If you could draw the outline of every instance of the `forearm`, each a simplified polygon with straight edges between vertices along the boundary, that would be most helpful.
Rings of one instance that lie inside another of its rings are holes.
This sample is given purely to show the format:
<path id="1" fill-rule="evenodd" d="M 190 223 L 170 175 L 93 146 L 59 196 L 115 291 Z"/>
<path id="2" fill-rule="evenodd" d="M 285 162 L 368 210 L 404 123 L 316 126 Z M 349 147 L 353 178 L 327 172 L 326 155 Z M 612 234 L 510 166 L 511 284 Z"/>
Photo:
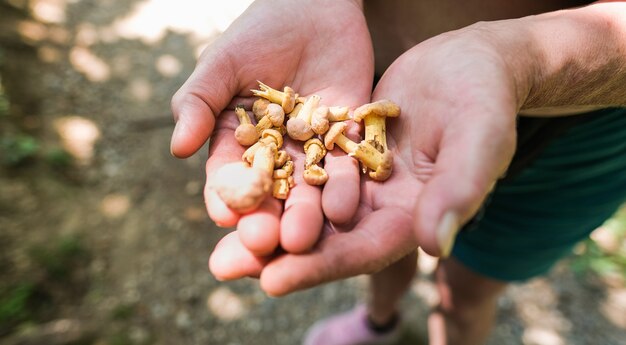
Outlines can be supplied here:
<path id="1" fill-rule="evenodd" d="M 626 1 L 612 3 L 596 4 L 581 8 L 555 12 L 513 20 L 510 27 L 497 34 L 509 57 L 505 57 L 515 77 L 520 109 L 529 114 L 544 114 L 554 115 L 553 110 L 564 109 L 575 110 L 606 106 L 626 106 Z"/>

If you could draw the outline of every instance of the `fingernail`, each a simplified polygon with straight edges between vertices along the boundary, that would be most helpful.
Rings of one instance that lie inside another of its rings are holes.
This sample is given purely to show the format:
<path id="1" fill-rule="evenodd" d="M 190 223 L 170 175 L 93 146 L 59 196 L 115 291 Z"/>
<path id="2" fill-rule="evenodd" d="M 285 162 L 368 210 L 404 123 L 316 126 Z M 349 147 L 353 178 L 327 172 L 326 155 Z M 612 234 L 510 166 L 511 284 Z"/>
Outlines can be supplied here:
<path id="1" fill-rule="evenodd" d="M 450 254 L 454 244 L 456 236 L 459 230 L 459 224 L 458 217 L 455 213 L 451 211 L 447 211 L 443 216 L 440 221 L 436 230 L 436 234 L 438 243 L 440 248 L 442 258 L 447 258 Z"/>
<path id="2" fill-rule="evenodd" d="M 180 130 L 181 126 L 181 121 L 177 121 L 176 124 L 172 134 L 170 145 L 170 152 L 172 156 L 176 156 L 173 149 L 175 144 L 178 140 L 177 138 L 179 134 L 178 134 Z"/>

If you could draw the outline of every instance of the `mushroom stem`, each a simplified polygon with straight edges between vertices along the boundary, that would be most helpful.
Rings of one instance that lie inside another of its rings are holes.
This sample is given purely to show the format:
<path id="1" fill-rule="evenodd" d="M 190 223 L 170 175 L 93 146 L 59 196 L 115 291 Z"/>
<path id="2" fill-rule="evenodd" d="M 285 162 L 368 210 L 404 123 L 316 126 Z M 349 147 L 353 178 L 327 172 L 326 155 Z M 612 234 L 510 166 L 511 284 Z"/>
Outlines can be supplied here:
<path id="1" fill-rule="evenodd" d="M 272 174 L 274 170 L 274 159 L 277 149 L 275 143 L 271 143 L 267 144 L 264 144 L 259 147 L 254 154 L 254 158 L 252 163 L 252 167 Z"/>
<path id="2" fill-rule="evenodd" d="M 235 113 L 240 123 L 240 124 L 235 130 L 235 138 L 240 145 L 245 146 L 249 146 L 253 144 L 258 140 L 259 136 L 254 125 L 252 124 L 248 115 L 243 106 L 244 105 L 237 105 L 235 108 Z"/>
<path id="3" fill-rule="evenodd" d="M 365 130 L 365 141 L 374 147 L 380 152 L 383 153 L 388 150 L 386 139 L 386 125 L 384 117 L 376 116 L 366 116 L 364 120 Z"/>
<path id="4" fill-rule="evenodd" d="M 301 110 L 304 104 L 302 103 L 297 103 L 294 108 L 288 115 L 289 119 L 291 119 L 297 117 L 297 116 Z"/>
<path id="5" fill-rule="evenodd" d="M 242 160 L 251 164 L 253 163 L 256 152 L 261 146 L 270 144 L 274 144 L 278 148 L 282 147 L 283 142 L 282 135 L 277 131 L 273 129 L 268 129 L 263 131 L 261 138 L 255 144 L 251 146 L 244 152 L 242 156 Z"/>
<path id="6" fill-rule="evenodd" d="M 297 118 L 302 120 L 310 125 L 313 113 L 320 103 L 321 97 L 317 95 L 312 95 L 314 96 L 309 97 L 303 105 L 302 109 L 298 112 Z"/>
<path id="7" fill-rule="evenodd" d="M 241 125 L 242 124 L 251 124 L 251 121 L 246 112 L 243 105 L 240 104 L 235 107 L 235 113 Z"/>
<path id="8" fill-rule="evenodd" d="M 348 152 L 349 156 L 353 156 L 363 163 L 366 167 L 372 170 L 377 170 L 379 166 L 383 164 L 384 160 L 383 153 L 379 152 L 376 148 L 367 142 L 363 141 L 356 145 L 356 149 L 350 152 Z"/>
<path id="9" fill-rule="evenodd" d="M 344 121 L 350 119 L 349 114 L 349 108 L 344 106 L 332 106 L 328 108 L 328 120 L 332 122 Z"/>
<path id="10" fill-rule="evenodd" d="M 281 105 L 286 113 L 288 113 L 292 111 L 295 105 L 296 99 L 294 90 L 288 86 L 284 86 L 284 92 L 278 91 L 259 81 L 258 80 L 260 90 L 251 90 L 254 95 L 265 98 L 271 102 Z"/>
<path id="11" fill-rule="evenodd" d="M 386 128 L 385 121 L 386 117 L 398 117 L 400 114 L 400 109 L 398 105 L 388 100 L 381 100 L 376 102 L 363 105 L 354 110 L 354 119 L 357 123 L 364 119 L 365 129 L 365 141 L 375 147 L 379 152 L 383 153 L 388 150 L 386 140 Z"/>
<path id="12" fill-rule="evenodd" d="M 343 134 L 339 134 L 341 135 L 338 135 L 334 143 L 340 147 L 344 152 L 349 153 L 357 151 L 358 147 L 358 144 L 351 140 Z"/>
<path id="13" fill-rule="evenodd" d="M 301 141 L 305 141 L 311 138 L 315 134 L 311 127 L 311 120 L 313 113 L 320 103 L 321 98 L 317 95 L 313 95 L 306 100 L 296 117 L 290 118 L 287 122 L 287 127 L 288 135 L 293 139 Z"/>
<path id="14" fill-rule="evenodd" d="M 327 152 L 322 141 L 316 138 L 313 138 L 304 143 L 305 159 L 305 169 L 309 169 L 311 166 L 316 164 L 321 161 Z"/>

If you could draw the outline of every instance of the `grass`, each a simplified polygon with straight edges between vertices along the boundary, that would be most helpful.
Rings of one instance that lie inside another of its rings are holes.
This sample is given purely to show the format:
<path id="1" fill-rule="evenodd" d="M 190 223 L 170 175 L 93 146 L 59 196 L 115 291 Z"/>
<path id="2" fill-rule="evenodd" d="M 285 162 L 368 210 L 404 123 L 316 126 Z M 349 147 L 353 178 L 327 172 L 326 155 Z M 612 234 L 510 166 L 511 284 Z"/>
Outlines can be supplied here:
<path id="1" fill-rule="evenodd" d="M 612 238 L 616 245 L 609 247 L 603 245 L 601 241 L 594 240 L 593 236 L 581 244 L 581 245 L 576 251 L 572 265 L 572 269 L 578 274 L 593 273 L 605 277 L 611 276 L 620 278 L 623 282 L 626 282 L 626 204 L 624 204 L 617 213 L 602 226 L 604 231 Z"/>
<path id="2" fill-rule="evenodd" d="M 89 253 L 79 237 L 74 235 L 60 237 L 51 241 L 44 245 L 36 246 L 27 250 L 28 256 L 33 266 L 29 273 L 22 280 L 15 282 L 0 282 L 0 336 L 11 333 L 18 325 L 28 322 L 42 322 L 50 312 L 55 312 L 52 308 L 62 302 L 58 299 L 77 298 L 73 291 L 77 285 L 86 283 L 75 279 L 74 273 L 83 269 L 88 263 Z M 67 290 L 71 285 L 72 291 Z M 60 291 L 64 293 L 56 293 Z"/>

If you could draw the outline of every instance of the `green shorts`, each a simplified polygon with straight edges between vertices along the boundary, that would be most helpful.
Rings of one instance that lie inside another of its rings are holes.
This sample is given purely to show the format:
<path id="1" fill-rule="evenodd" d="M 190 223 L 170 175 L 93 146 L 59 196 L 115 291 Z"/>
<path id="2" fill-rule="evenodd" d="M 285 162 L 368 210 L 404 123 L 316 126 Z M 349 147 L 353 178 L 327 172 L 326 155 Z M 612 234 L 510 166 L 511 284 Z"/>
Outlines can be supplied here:
<path id="1" fill-rule="evenodd" d="M 472 270 L 489 277 L 505 281 L 524 280 L 545 273 L 561 258 L 570 253 L 574 245 L 584 239 L 614 213 L 626 199 L 626 109 L 615 108 L 598 111 L 583 117 L 585 121 L 580 121 L 557 135 L 522 169 L 513 177 L 499 182 L 476 218 L 458 234 L 452 255 Z M 523 147 L 518 146 L 518 152 L 523 151 Z"/>

